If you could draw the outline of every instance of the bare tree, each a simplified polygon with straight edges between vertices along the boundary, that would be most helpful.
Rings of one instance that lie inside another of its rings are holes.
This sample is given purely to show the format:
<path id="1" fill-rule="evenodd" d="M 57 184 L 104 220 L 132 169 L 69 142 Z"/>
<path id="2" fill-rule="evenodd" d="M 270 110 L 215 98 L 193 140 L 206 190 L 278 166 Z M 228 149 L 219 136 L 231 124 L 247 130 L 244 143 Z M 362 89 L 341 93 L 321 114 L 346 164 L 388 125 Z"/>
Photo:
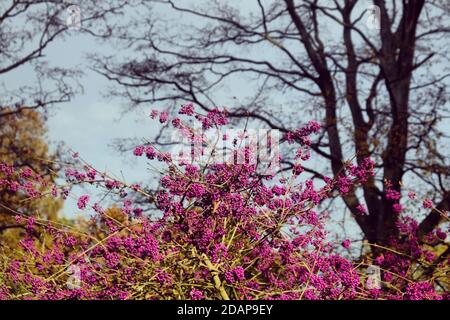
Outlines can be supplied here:
<path id="1" fill-rule="evenodd" d="M 0 2 L 0 79 L 10 80 L 7 76 L 14 72 L 21 72 L 27 68 L 33 69 L 34 79 L 28 79 L 24 77 L 22 82 L 11 89 L 4 87 L 0 103 L 0 117 L 20 112 L 26 109 L 34 109 L 43 108 L 56 103 L 67 102 L 81 87 L 77 80 L 81 74 L 80 70 L 74 70 L 55 65 L 46 60 L 45 53 L 53 43 L 67 36 L 71 25 L 67 23 L 68 11 L 69 6 L 74 4 L 61 0 L 6 0 Z M 130 1 L 123 0 L 115 1 L 93 1 L 89 0 L 80 2 L 80 29 L 75 31 L 93 33 L 94 26 L 96 31 L 95 36 L 107 36 L 110 32 L 106 27 L 106 20 L 113 15 L 121 13 L 121 11 Z"/>
<path id="2" fill-rule="evenodd" d="M 96 70 L 117 84 L 113 93 L 127 99 L 134 106 L 156 102 L 172 104 L 192 101 L 206 110 L 219 103 L 216 93 L 231 83 L 250 78 L 255 86 L 254 95 L 245 100 L 235 100 L 234 107 L 228 107 L 231 116 L 238 118 L 250 117 L 269 127 L 286 132 L 300 125 L 304 115 L 310 112 L 323 119 L 324 132 L 313 146 L 315 152 L 326 160 L 334 176 L 339 175 L 345 160 L 355 155 L 359 164 L 368 156 L 376 161 L 377 174 L 362 187 L 362 193 L 350 192 L 342 198 L 369 242 L 383 245 L 400 233 L 395 224 L 399 216 L 392 209 L 393 202 L 386 198 L 387 182 L 396 190 L 402 192 L 406 180 L 419 185 L 424 195 L 431 195 L 438 205 L 424 218 L 420 226 L 421 234 L 432 231 L 442 220 L 442 211 L 448 210 L 450 203 L 449 176 L 448 130 L 442 129 L 449 116 L 447 83 L 449 76 L 448 36 L 450 29 L 448 18 L 450 7 L 447 1 L 406 0 L 402 1 L 372 1 L 379 16 L 380 28 L 370 29 L 366 27 L 368 2 L 319 0 L 254 1 L 252 5 L 231 6 L 229 2 L 215 1 L 196 6 L 172 0 L 142 1 L 138 17 L 114 28 L 112 36 L 125 48 L 127 60 L 114 57 L 93 57 Z M 270 95 L 294 100 L 289 109 L 277 110 L 270 99 Z M 357 208 L 361 204 L 367 205 L 368 215 L 360 215 Z M 318 173 L 312 168 L 306 168 L 310 173 Z M 289 169 L 289 160 L 284 164 Z"/>

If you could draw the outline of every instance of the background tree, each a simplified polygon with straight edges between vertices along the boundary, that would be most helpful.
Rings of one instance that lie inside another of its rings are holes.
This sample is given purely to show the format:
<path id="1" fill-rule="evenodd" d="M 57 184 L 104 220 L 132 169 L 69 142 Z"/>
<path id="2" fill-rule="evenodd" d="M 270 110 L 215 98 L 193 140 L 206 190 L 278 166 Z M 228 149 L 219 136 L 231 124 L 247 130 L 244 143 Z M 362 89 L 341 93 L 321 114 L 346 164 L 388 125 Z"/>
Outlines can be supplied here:
<path id="1" fill-rule="evenodd" d="M 257 0 L 251 5 L 240 2 L 236 6 L 216 0 L 203 5 L 170 0 L 142 1 L 132 22 L 127 20 L 113 28 L 112 37 L 123 45 L 126 60 L 112 55 L 93 58 L 97 71 L 117 84 L 112 93 L 125 98 L 135 106 L 152 103 L 176 104 L 190 100 L 207 111 L 225 100 L 217 94 L 228 87 L 235 89 L 251 79 L 251 94 L 239 99 L 225 99 L 230 115 L 238 119 L 252 117 L 256 123 L 286 132 L 297 127 L 308 113 L 323 120 L 324 128 L 322 135 L 313 146 L 314 151 L 325 159 L 333 177 L 339 176 L 345 160 L 355 155 L 359 165 L 368 156 L 376 161 L 377 174 L 359 191 L 351 191 L 342 197 L 369 243 L 384 245 L 400 234 L 396 224 L 398 217 L 393 207 L 394 200 L 386 196 L 389 190 L 401 192 L 407 182 L 422 186 L 422 197 L 431 194 L 438 210 L 432 210 L 422 221 L 420 228 L 422 235 L 432 231 L 442 220 L 442 211 L 448 210 L 450 200 L 447 134 L 444 121 L 448 121 L 448 34 L 450 30 L 447 19 L 450 8 L 447 1 L 372 1 L 379 11 L 380 27 L 377 31 L 366 27 L 368 1 L 267 1 Z M 285 158 L 284 169 L 291 169 L 291 161 Z M 304 168 L 314 175 L 321 177 L 314 168 Z M 367 214 L 361 214 L 360 205 L 367 207 Z M 172 21 L 160 12 L 171 12 Z"/>
<path id="2" fill-rule="evenodd" d="M 70 27 L 66 22 L 68 14 L 67 8 L 73 4 L 60 0 L 4 0 L 0 4 L 0 80 L 8 82 L 7 74 L 32 70 L 34 78 L 24 79 L 19 85 L 15 86 L 10 83 L 6 86 L 3 82 L 3 92 L 0 102 L 0 117 L 26 109 L 35 109 L 69 101 L 75 93 L 79 92 L 82 88 L 78 80 L 82 73 L 80 70 L 71 69 L 55 65 L 46 59 L 46 53 L 53 43 L 63 39 L 68 35 Z M 110 32 L 106 27 L 105 21 L 111 16 L 119 14 L 125 5 L 132 2 L 127 0 L 113 1 L 90 1 L 80 1 L 81 11 L 80 29 L 72 32 L 83 33 L 94 33 L 91 28 L 95 27 L 95 36 L 105 36 Z"/>
<path id="3" fill-rule="evenodd" d="M 54 181 L 57 175 L 59 168 L 54 161 L 57 160 L 57 153 L 49 153 L 49 148 L 45 139 L 46 129 L 43 117 L 36 110 L 23 110 L 19 113 L 12 113 L 7 116 L 0 117 L 0 163 L 11 165 L 23 172 L 31 169 L 35 174 L 39 174 L 43 180 L 49 183 Z M 19 223 L 15 220 L 15 216 L 19 213 L 25 216 L 38 216 L 43 219 L 56 220 L 58 211 L 62 208 L 62 201 L 46 197 L 40 197 L 34 199 L 24 192 L 18 193 L 11 189 L 9 185 L 1 183 L 0 186 L 0 237 L 9 239 L 9 241 L 14 241 L 20 238 L 20 234 L 24 232 L 25 227 L 25 223 Z"/>

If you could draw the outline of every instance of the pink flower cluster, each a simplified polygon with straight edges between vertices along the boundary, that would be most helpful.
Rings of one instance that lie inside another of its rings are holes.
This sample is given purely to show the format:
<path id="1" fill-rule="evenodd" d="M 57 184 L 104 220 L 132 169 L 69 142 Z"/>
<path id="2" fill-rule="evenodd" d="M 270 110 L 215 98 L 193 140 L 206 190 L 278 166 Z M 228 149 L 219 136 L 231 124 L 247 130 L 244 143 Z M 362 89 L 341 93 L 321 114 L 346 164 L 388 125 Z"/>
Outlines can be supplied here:
<path id="1" fill-rule="evenodd" d="M 367 158 L 357 164 L 346 164 L 342 173 L 335 179 L 325 178 L 325 184 L 318 188 L 313 179 L 301 179 L 301 167 L 296 168 L 292 175 L 282 179 L 272 176 L 261 178 L 255 165 L 220 163 L 202 165 L 194 163 L 173 163 L 169 155 L 149 145 L 141 145 L 133 150 L 133 155 L 161 162 L 167 169 L 160 181 L 160 189 L 154 194 L 149 194 L 137 184 L 129 185 L 99 173 L 90 166 L 79 169 L 68 168 L 65 173 L 68 182 L 75 183 L 83 182 L 104 189 L 105 193 L 119 195 L 113 210 L 103 210 L 98 203 L 91 206 L 96 213 L 84 229 L 76 232 L 47 221 L 25 220 L 27 235 L 20 243 L 26 254 L 10 261 L 5 281 L 12 289 L 0 285 L 0 298 L 30 297 L 36 299 L 330 299 L 442 299 L 430 281 L 415 281 L 408 279 L 411 266 L 417 259 L 433 259 L 430 252 L 419 245 L 416 221 L 405 219 L 400 221 L 398 227 L 402 234 L 398 239 L 392 239 L 393 250 L 386 250 L 372 262 L 389 272 L 382 273 L 384 285 L 379 291 L 366 288 L 362 263 L 354 263 L 339 252 L 352 250 L 353 244 L 349 239 L 336 243 L 330 240 L 324 227 L 330 216 L 319 209 L 322 202 L 338 193 L 346 194 L 373 176 L 374 162 Z M 36 184 L 39 180 L 32 171 L 27 170 L 17 174 L 12 166 L 0 164 L 0 188 L 15 191 L 30 189 L 38 191 Z M 192 104 L 182 105 L 179 115 L 192 116 L 206 129 L 227 124 L 226 112 L 215 109 L 206 115 L 196 114 Z M 309 158 L 310 134 L 320 131 L 320 125 L 312 120 L 306 126 L 286 135 L 288 143 L 298 142 L 302 148 L 298 160 L 305 161 Z M 152 204 L 157 213 L 153 215 L 143 209 L 133 196 L 139 195 Z M 44 247 L 32 236 L 37 232 L 48 234 L 53 241 L 51 246 Z M 151 117 L 163 123 L 171 120 L 168 112 L 151 111 Z M 91 197 L 86 194 L 78 198 L 78 209 L 86 209 Z M 396 190 L 389 189 L 385 196 L 397 203 L 401 196 Z M 433 237 L 445 240 L 446 233 L 438 230 Z M 366 206 L 360 205 L 357 210 L 363 215 L 367 214 Z M 48 186 L 54 190 L 61 190 L 56 186 Z M 59 194 L 51 191 L 50 196 Z"/>

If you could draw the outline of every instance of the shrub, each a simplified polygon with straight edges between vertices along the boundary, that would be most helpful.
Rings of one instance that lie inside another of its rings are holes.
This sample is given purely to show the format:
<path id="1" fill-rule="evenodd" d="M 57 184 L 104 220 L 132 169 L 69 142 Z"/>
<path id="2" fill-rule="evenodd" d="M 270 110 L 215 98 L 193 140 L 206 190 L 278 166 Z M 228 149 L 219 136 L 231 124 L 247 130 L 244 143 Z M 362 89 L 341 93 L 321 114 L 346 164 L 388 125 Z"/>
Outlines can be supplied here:
<path id="1" fill-rule="evenodd" d="M 8 265 L 1 277 L 0 298 L 49 299 L 440 299 L 445 295 L 437 290 L 434 275 L 420 281 L 411 270 L 427 254 L 414 236 L 414 221 L 407 219 L 401 223 L 408 238 L 397 239 L 371 263 L 382 269 L 381 288 L 368 286 L 365 270 L 370 261 L 352 261 L 335 251 L 341 244 L 330 242 L 324 227 L 330 215 L 318 209 L 322 202 L 341 193 L 345 193 L 366 181 L 367 177 L 374 174 L 373 162 L 368 159 L 358 166 L 348 162 L 338 179 L 325 178 L 325 182 L 318 187 L 314 180 L 302 178 L 301 162 L 307 160 L 311 135 L 321 129 L 316 122 L 309 122 L 306 126 L 286 135 L 283 139 L 299 144 L 297 161 L 288 177 L 281 178 L 277 175 L 260 175 L 255 163 L 173 161 L 169 154 L 147 144 L 135 148 L 133 155 L 160 162 L 166 169 L 160 181 L 160 191 L 153 196 L 137 185 L 129 185 L 100 172 L 79 158 L 80 167 L 66 168 L 67 184 L 87 184 L 123 197 L 114 208 L 104 210 L 86 194 L 78 198 L 78 208 L 96 213 L 84 226 L 71 227 L 33 217 L 16 216 L 17 223 L 26 225 L 27 236 L 21 240 L 21 253 L 2 262 Z M 35 175 L 18 172 L 12 165 L 2 164 L 0 187 L 27 194 L 31 197 L 67 197 L 69 193 L 67 186 L 48 185 L 44 189 Z M 196 113 L 192 105 L 182 106 L 181 116 L 194 119 L 207 131 L 227 125 L 226 113 L 217 109 L 206 115 Z M 158 209 L 158 215 L 143 214 L 143 209 L 130 199 L 133 192 L 142 195 Z M 202 137 L 178 117 L 170 121 L 176 129 L 203 143 Z M 251 157 L 251 147 L 234 143 L 236 152 Z M 169 114 L 152 111 L 152 117 L 162 123 L 169 122 Z M 448 273 L 448 261 L 439 264 L 439 272 Z M 347 248 L 351 243 L 347 240 L 341 245 Z"/>

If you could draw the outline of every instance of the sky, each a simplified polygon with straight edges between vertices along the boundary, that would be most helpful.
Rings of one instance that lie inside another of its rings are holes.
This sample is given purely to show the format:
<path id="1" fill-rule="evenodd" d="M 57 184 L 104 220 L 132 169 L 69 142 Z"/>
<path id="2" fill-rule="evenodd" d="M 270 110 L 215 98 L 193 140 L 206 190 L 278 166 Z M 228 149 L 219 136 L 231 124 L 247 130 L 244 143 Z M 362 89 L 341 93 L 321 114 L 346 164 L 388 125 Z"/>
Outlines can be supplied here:
<path id="1" fill-rule="evenodd" d="M 123 114 L 123 102 L 112 99 L 104 95 L 110 83 L 103 77 L 89 69 L 84 55 L 92 48 L 91 39 L 85 36 L 79 36 L 68 39 L 65 43 L 60 43 L 49 51 L 49 57 L 54 54 L 56 59 L 66 60 L 61 62 L 65 65 L 71 63 L 79 65 L 86 73 L 81 82 L 84 88 L 84 93 L 75 97 L 70 103 L 66 103 L 53 109 L 48 120 L 48 137 L 52 142 L 64 141 L 66 145 L 99 170 L 108 172 L 115 176 L 122 177 L 126 182 L 141 181 L 146 173 L 146 167 L 145 162 L 139 161 L 130 154 L 123 154 L 113 147 L 114 140 L 120 138 L 145 138 L 149 139 L 157 133 L 154 123 L 149 117 L 150 107 Z M 64 214 L 69 214 L 77 210 L 74 199 L 68 199 L 65 204 Z M 82 191 L 74 189 L 74 193 Z"/>

